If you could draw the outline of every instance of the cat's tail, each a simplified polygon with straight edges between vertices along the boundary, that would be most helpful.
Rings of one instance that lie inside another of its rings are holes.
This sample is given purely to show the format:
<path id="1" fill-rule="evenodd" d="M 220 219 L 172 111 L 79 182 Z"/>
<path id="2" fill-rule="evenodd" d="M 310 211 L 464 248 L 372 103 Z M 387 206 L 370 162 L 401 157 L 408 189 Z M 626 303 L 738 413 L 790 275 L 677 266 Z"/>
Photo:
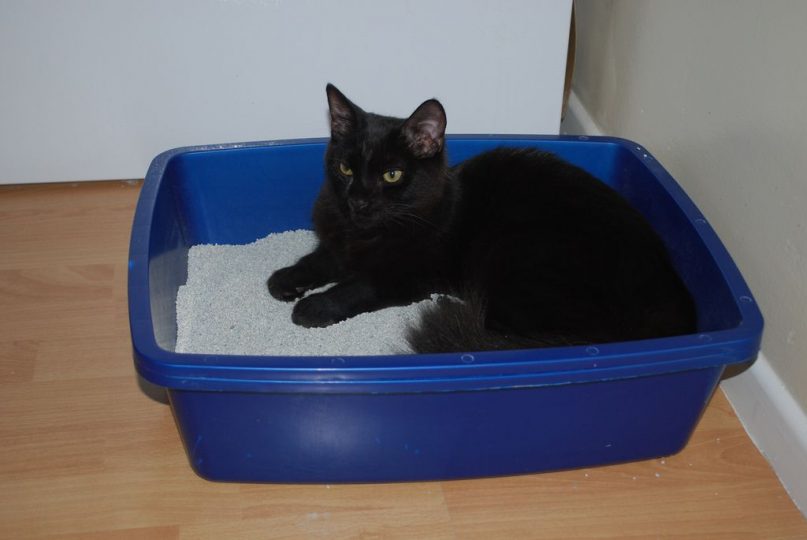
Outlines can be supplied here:
<path id="1" fill-rule="evenodd" d="M 440 297 L 434 305 L 424 309 L 418 322 L 407 329 L 406 340 L 413 351 L 420 354 L 431 353 L 537 348 L 573 345 L 576 340 L 558 336 L 524 336 L 496 331 L 486 327 L 485 302 L 478 295 L 463 295 L 463 301 L 452 297 Z"/>

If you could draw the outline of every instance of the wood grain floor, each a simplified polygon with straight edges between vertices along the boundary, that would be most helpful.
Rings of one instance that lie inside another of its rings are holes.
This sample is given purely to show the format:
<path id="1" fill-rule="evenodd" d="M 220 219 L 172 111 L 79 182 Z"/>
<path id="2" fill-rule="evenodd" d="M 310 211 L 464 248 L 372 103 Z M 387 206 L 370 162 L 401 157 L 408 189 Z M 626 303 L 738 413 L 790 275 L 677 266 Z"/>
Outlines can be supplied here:
<path id="1" fill-rule="evenodd" d="M 721 391 L 715 395 L 688 447 L 682 453 L 660 460 L 547 474 L 466 481 L 380 485 L 248 485 L 207 483 L 189 469 L 169 407 L 147 397 L 138 385 L 131 361 L 126 308 L 126 268 L 129 228 L 140 185 L 133 183 L 95 183 L 90 184 L 0 188 L 0 538 L 95 539 L 388 538 L 480 538 L 632 539 L 671 538 L 748 539 L 807 538 L 807 524 L 741 427 Z"/>

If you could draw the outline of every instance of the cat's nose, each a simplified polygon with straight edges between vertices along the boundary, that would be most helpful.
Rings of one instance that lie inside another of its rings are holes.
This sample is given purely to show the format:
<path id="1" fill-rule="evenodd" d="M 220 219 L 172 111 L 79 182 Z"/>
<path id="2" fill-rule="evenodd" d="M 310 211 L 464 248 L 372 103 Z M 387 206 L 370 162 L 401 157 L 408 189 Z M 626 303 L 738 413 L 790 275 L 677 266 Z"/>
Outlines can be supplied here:
<path id="1" fill-rule="evenodd" d="M 369 201 L 365 199 L 350 199 L 348 202 L 350 208 L 352 212 L 357 213 L 361 213 L 366 212 L 369 207 Z"/>

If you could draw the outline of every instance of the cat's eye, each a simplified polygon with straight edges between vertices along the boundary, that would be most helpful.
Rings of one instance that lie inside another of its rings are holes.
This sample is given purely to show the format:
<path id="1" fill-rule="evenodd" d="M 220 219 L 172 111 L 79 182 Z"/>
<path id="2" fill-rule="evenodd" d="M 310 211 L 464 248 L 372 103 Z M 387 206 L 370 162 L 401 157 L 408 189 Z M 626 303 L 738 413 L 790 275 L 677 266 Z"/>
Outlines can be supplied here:
<path id="1" fill-rule="evenodd" d="M 383 178 L 385 182 L 392 184 L 396 183 L 400 181 L 403 175 L 403 171 L 399 169 L 394 169 L 387 171 L 383 174 Z"/>
<path id="2" fill-rule="evenodd" d="M 352 176 L 353 172 L 351 168 L 347 166 L 344 162 L 340 162 L 339 165 L 339 169 L 341 173 L 342 174 L 346 176 Z"/>

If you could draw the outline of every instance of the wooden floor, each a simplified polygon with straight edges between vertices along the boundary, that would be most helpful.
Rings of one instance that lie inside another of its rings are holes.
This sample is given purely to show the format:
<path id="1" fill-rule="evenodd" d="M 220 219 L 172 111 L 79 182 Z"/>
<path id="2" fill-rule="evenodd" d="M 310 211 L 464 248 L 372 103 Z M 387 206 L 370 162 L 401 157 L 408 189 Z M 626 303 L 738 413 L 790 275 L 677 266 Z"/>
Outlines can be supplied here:
<path id="1" fill-rule="evenodd" d="M 129 228 L 140 185 L 133 183 L 96 183 L 92 184 L 0 188 L 0 538 L 98 539 L 389 538 L 540 538 L 577 539 L 612 538 L 807 539 L 807 524 L 742 428 L 722 393 L 718 391 L 687 448 L 680 455 L 633 464 L 538 475 L 465 481 L 382 485 L 246 485 L 209 483 L 196 476 L 188 467 L 169 407 L 148 397 L 139 387 L 131 362 L 125 290 Z"/>

